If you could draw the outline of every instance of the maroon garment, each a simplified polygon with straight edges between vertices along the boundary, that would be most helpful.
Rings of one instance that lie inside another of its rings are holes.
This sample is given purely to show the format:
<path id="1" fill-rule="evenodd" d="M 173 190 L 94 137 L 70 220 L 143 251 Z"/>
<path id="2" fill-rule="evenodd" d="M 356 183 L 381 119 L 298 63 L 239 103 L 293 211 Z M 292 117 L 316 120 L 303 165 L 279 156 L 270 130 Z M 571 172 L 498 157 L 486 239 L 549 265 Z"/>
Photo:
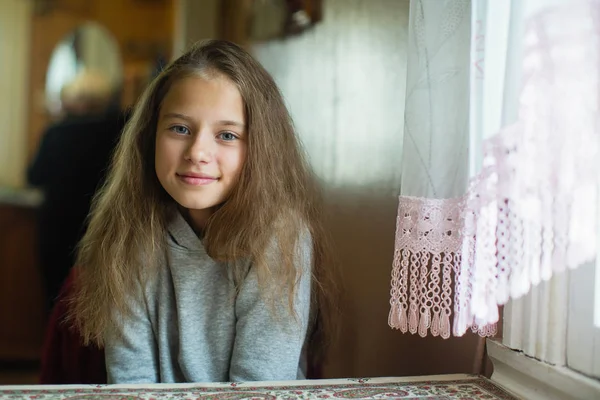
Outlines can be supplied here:
<path id="1" fill-rule="evenodd" d="M 40 384 L 102 384 L 107 382 L 104 354 L 103 350 L 94 345 L 84 346 L 79 333 L 69 324 L 65 320 L 68 308 L 66 300 L 72 292 L 76 269 L 72 269 L 63 285 L 59 296 L 55 304 L 49 320 L 43 346 L 41 364 Z"/>

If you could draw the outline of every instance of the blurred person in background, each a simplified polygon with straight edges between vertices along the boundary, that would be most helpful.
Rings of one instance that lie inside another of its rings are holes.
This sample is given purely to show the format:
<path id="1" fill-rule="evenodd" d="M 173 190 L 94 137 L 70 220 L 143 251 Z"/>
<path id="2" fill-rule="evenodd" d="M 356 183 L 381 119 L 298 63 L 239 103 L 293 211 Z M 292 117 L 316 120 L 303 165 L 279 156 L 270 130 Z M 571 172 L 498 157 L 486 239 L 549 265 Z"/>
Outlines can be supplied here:
<path id="1" fill-rule="evenodd" d="M 45 199 L 39 210 L 38 221 L 38 240 L 40 264 L 45 294 L 47 310 L 50 311 L 64 281 L 74 263 L 76 246 L 86 229 L 86 221 L 92 198 L 96 190 L 103 182 L 105 171 L 126 119 L 119 106 L 119 91 L 102 73 L 84 70 L 61 90 L 62 115 L 60 119 L 49 126 L 44 133 L 37 153 L 27 172 L 27 177 L 29 184 L 40 187 L 44 193 Z"/>

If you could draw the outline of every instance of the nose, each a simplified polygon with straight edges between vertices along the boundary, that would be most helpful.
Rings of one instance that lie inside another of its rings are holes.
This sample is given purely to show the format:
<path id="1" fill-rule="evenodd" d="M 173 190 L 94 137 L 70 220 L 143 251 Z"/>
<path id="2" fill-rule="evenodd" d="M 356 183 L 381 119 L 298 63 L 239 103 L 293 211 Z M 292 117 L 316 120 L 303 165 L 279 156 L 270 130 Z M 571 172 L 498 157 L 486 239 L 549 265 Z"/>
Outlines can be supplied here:
<path id="1" fill-rule="evenodd" d="M 204 163 L 210 163 L 214 159 L 215 143 L 210 133 L 206 132 L 201 132 L 192 137 L 186 152 L 185 159 L 195 164 Z"/>

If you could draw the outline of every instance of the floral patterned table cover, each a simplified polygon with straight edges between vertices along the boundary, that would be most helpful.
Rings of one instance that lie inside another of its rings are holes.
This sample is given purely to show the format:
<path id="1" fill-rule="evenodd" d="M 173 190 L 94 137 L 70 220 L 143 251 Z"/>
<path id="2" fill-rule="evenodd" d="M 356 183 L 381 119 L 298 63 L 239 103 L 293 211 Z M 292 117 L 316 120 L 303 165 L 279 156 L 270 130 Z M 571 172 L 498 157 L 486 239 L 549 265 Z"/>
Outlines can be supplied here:
<path id="1" fill-rule="evenodd" d="M 439 400 L 462 399 L 493 399 L 512 400 L 516 398 L 495 385 L 486 378 L 468 375 L 444 375 L 423 377 L 343 379 L 307 381 L 185 384 L 115 385 L 18 386 L 0 386 L 0 400 L 15 399 L 59 400 L 63 399 L 76 400 L 93 400 L 184 399 L 274 399 L 418 399 Z"/>

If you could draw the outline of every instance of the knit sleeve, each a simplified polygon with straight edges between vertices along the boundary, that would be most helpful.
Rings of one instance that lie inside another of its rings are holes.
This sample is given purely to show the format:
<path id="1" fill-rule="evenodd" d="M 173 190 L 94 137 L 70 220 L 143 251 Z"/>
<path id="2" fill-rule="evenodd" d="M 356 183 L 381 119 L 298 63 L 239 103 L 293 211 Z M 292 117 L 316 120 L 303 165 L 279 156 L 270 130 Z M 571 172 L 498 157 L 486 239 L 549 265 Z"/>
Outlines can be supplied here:
<path id="1" fill-rule="evenodd" d="M 156 383 L 160 381 L 159 374 L 158 351 L 144 296 L 133 299 L 133 295 L 130 303 L 132 314 L 121 325 L 108 335 L 105 341 L 105 357 L 107 373 L 108 384 L 127 383 Z"/>
<path id="2" fill-rule="evenodd" d="M 311 293 L 312 238 L 306 233 L 300 241 L 297 265 L 301 275 L 297 283 L 294 304 L 295 315 L 290 313 L 287 294 L 275 300 L 275 313 L 259 290 L 256 273 L 252 268 L 242 285 L 236 301 L 236 333 L 230 368 L 230 381 L 236 382 L 249 381 L 284 380 L 295 380 L 298 376 L 300 360 L 307 332 L 309 318 Z"/>

